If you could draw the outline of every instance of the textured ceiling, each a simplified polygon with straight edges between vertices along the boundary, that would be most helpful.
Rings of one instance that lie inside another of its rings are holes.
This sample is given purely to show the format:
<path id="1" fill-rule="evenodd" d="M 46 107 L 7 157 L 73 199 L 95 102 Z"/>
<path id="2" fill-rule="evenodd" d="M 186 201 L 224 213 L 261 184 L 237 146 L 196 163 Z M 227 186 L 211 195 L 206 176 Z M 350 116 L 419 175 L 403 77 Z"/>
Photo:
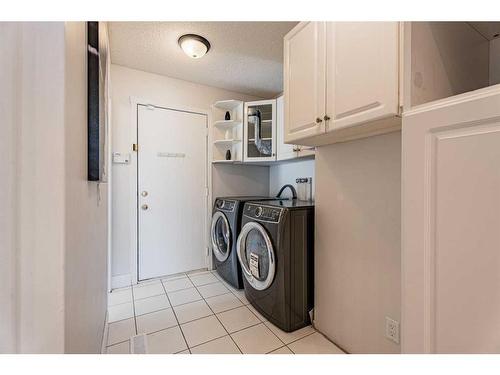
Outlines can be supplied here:
<path id="1" fill-rule="evenodd" d="M 110 22 L 110 42 L 112 63 L 150 72 L 265 98 L 274 96 L 282 91 L 283 79 L 283 37 L 297 22 Z M 201 59 L 192 59 L 185 55 L 176 42 L 180 36 L 188 33 L 199 34 L 208 39 L 211 44 L 210 52 Z"/>

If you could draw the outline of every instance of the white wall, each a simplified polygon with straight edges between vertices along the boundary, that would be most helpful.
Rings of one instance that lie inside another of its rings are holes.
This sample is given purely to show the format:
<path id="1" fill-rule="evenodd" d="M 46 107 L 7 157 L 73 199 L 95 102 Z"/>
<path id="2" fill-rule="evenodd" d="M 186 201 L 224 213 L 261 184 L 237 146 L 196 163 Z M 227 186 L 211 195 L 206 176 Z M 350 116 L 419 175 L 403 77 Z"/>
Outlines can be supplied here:
<path id="1" fill-rule="evenodd" d="M 7 206 L 5 212 L 2 206 L 2 222 L 7 222 L 7 226 L 2 225 L 2 239 L 7 247 L 2 246 L 2 301 L 7 314 L 2 316 L 1 352 L 46 353 L 64 351 L 64 129 L 64 23 L 30 23 L 18 24 L 2 24 L 2 47 L 7 48 L 2 53 L 2 129 L 9 144 L 6 148 L 6 158 L 2 158 L 2 178 L 7 175 L 7 182 L 2 184 L 2 202 L 6 199 Z M 5 114 L 7 127 L 3 127 Z"/>
<path id="2" fill-rule="evenodd" d="M 66 251 L 65 264 L 65 353 L 96 353 L 100 351 L 107 307 L 107 185 L 87 181 L 87 119 L 86 32 L 86 25 L 82 22 L 67 23 L 65 28 L 66 46 L 66 67 L 65 78 L 66 86 L 65 121 L 66 125 L 64 158 L 65 164 L 65 229 L 65 247 Z"/>
<path id="3" fill-rule="evenodd" d="M 20 79 L 18 108 L 19 116 L 17 124 L 18 140 L 16 147 L 18 187 L 17 228 L 17 275 L 18 351 L 24 353 L 64 353 L 64 313 L 65 187 L 65 125 L 64 112 L 65 90 L 64 80 L 65 56 L 64 23 L 23 23 L 20 27 L 21 36 L 20 47 Z"/>
<path id="4" fill-rule="evenodd" d="M 43 353 L 62 353 L 66 351 L 99 352 L 106 307 L 106 289 L 101 280 L 106 280 L 106 250 L 105 233 L 106 211 L 96 207 L 96 184 L 86 183 L 86 124 L 85 31 L 83 23 L 67 25 L 55 23 L 22 23 L 0 24 L 2 55 L 0 68 L 2 121 L 2 143 L 7 142 L 0 165 L 2 198 L 1 235 L 1 278 L 0 352 Z"/>
<path id="5" fill-rule="evenodd" d="M 136 124 L 132 121 L 130 99 L 131 95 L 146 100 L 152 104 L 174 108 L 189 108 L 211 112 L 211 106 L 215 101 L 226 99 L 255 100 L 257 98 L 220 89 L 136 70 L 113 64 L 111 68 L 112 90 L 112 136 L 113 140 L 112 151 L 119 152 L 130 152 L 136 130 Z M 133 214 L 130 209 L 130 202 L 135 199 L 135 191 L 130 188 L 132 175 L 131 170 L 131 165 L 116 164 L 112 166 L 113 193 L 112 210 L 112 284 L 115 288 L 130 281 L 131 265 L 131 256 L 135 256 L 136 248 L 131 242 L 131 234 L 133 230 Z M 262 194 L 267 195 L 269 186 L 268 168 L 253 166 L 213 166 L 212 196 L 247 194 Z"/>
<path id="6" fill-rule="evenodd" d="M 490 41 L 490 69 L 489 74 L 490 84 L 500 84 L 500 37 Z"/>
<path id="7" fill-rule="evenodd" d="M 396 132 L 366 139 L 320 147 L 316 151 L 316 184 L 315 291 L 315 316 L 317 328 L 350 353 L 400 353 L 400 346 L 384 338 L 385 316 L 400 321 L 401 295 L 401 132 Z"/>
<path id="8" fill-rule="evenodd" d="M 313 200 L 315 196 L 315 187 L 316 183 L 315 178 L 315 163 L 314 159 L 304 159 L 304 160 L 284 162 L 274 165 L 269 168 L 270 182 L 270 195 L 272 196 L 277 194 L 282 186 L 286 184 L 291 184 L 297 189 L 296 179 L 302 177 L 312 177 L 313 184 L 312 185 Z M 283 196 L 291 196 L 288 188 L 283 194 Z"/>
<path id="9" fill-rule="evenodd" d="M 17 199 L 17 181 L 16 176 L 17 160 L 16 156 L 17 132 L 17 105 L 18 87 L 20 83 L 19 64 L 20 25 L 11 23 L 0 23 L 0 146 L 3 156 L 0 161 L 0 280 L 0 353 L 10 353 L 16 351 L 17 342 L 16 337 L 17 315 L 16 296 L 16 243 Z"/>
<path id="10" fill-rule="evenodd" d="M 468 24 L 464 22 L 412 22 L 411 33 L 412 54 L 411 59 L 411 101 L 413 106 L 488 86 L 489 82 L 489 42 Z"/>

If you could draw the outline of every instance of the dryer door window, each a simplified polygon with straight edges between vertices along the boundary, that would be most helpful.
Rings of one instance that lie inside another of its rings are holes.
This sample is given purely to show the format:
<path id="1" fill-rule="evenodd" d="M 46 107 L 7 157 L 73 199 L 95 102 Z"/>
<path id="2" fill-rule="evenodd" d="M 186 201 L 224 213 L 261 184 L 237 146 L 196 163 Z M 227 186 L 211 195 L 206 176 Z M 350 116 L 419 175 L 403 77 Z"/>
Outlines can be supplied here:
<path id="1" fill-rule="evenodd" d="M 249 222 L 243 226 L 238 238 L 237 247 L 237 253 L 245 278 L 254 289 L 259 290 L 265 290 L 271 285 L 274 279 L 276 263 L 275 259 L 275 255 L 272 243 L 268 234 L 264 227 L 258 223 L 254 222 Z"/>
<path id="2" fill-rule="evenodd" d="M 228 257 L 230 253 L 231 247 L 231 232 L 230 227 L 228 221 L 226 217 L 222 212 L 218 211 L 213 215 L 211 228 L 211 232 L 212 248 L 215 256 L 220 262 L 224 262 Z"/>

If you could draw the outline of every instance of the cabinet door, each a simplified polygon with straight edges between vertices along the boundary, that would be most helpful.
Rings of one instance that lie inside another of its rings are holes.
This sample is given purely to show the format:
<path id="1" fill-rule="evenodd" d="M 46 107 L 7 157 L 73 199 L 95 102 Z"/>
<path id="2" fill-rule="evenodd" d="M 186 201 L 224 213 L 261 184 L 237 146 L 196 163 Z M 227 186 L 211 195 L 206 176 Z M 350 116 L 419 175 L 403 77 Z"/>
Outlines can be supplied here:
<path id="1" fill-rule="evenodd" d="M 436 102 L 407 112 L 403 115 L 402 138 L 403 145 L 402 236 L 402 353 L 500 353 L 500 110 L 500 86 L 490 88 Z"/>
<path id="2" fill-rule="evenodd" d="M 284 160 L 291 159 L 297 157 L 297 146 L 292 144 L 288 144 L 284 143 L 284 135 L 285 131 L 284 124 L 284 99 L 282 95 L 276 99 L 276 112 L 277 134 L 277 160 Z"/>
<path id="3" fill-rule="evenodd" d="M 276 160 L 276 99 L 264 100 L 244 103 L 244 127 L 243 136 L 244 162 L 264 162 Z"/>
<path id="4" fill-rule="evenodd" d="M 284 37 L 284 74 L 285 142 L 289 143 L 320 134 L 325 133 L 325 124 L 322 119 L 325 112 L 325 60 L 326 46 L 325 42 L 326 26 L 325 22 L 301 22 Z"/>
<path id="5" fill-rule="evenodd" d="M 382 118 L 396 115 L 398 111 L 399 53 L 399 22 L 328 22 L 327 27 L 327 67 L 326 71 L 327 89 L 327 96 L 326 112 L 330 119 L 327 123 L 327 131 L 332 131 Z"/>

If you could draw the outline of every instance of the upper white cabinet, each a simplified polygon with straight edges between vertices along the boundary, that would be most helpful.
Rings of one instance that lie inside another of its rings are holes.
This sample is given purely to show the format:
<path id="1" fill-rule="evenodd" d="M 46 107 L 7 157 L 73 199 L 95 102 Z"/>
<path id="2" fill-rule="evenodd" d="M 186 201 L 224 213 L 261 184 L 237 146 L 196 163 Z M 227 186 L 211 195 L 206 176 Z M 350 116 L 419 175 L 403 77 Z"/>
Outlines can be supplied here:
<path id="1" fill-rule="evenodd" d="M 325 42 L 326 22 L 301 22 L 284 37 L 284 105 L 286 130 L 285 139 L 287 143 L 324 133 L 325 125 L 323 118 L 325 111 L 325 80 L 326 46 Z"/>
<path id="2" fill-rule="evenodd" d="M 277 150 L 276 159 L 279 161 L 294 159 L 303 157 L 308 156 L 313 156 L 315 153 L 314 147 L 301 146 L 292 144 L 285 143 L 284 134 L 285 136 L 284 119 L 284 98 L 285 97 L 281 96 L 276 99 L 276 112 L 277 134 Z"/>
<path id="3" fill-rule="evenodd" d="M 267 162 L 276 160 L 276 99 L 266 100 L 247 102 L 244 105 L 243 143 L 243 162 Z"/>
<path id="4" fill-rule="evenodd" d="M 400 24 L 396 22 L 302 22 L 287 34 L 284 39 L 284 54 L 285 142 L 307 145 L 320 145 L 364 137 L 396 130 L 400 128 Z"/>
<path id="5" fill-rule="evenodd" d="M 326 113 L 330 118 L 327 122 L 327 132 L 386 117 L 392 117 L 398 115 L 399 105 L 398 89 L 399 63 L 399 26 L 397 22 L 328 22 L 327 27 L 327 98 Z"/>

